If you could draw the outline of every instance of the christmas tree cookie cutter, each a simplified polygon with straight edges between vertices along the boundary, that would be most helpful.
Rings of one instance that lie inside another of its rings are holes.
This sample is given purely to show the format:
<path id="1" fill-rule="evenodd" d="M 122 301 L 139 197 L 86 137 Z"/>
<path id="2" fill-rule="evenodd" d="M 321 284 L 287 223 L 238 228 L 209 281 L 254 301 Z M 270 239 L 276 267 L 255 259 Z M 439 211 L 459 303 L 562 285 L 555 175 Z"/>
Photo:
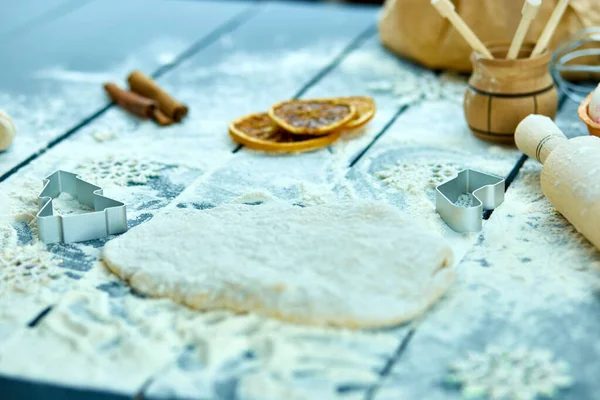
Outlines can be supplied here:
<path id="1" fill-rule="evenodd" d="M 464 169 L 455 177 L 441 184 L 436 187 L 436 211 L 450 228 L 457 232 L 476 232 L 482 229 L 483 210 L 492 210 L 499 206 L 504 200 L 505 180 L 497 176 L 469 169 Z M 467 196 L 467 207 L 458 204 L 462 196 Z"/>
<path id="2" fill-rule="evenodd" d="M 39 211 L 36 215 L 37 226 L 40 240 L 47 244 L 59 242 L 67 243 L 78 242 L 102 238 L 110 235 L 124 233 L 127 229 L 126 207 L 124 203 L 103 196 L 102 188 L 85 181 L 75 174 L 60 170 L 44 178 L 44 187 L 38 198 Z M 75 198 L 80 203 L 95 210 L 89 213 L 69 215 L 54 215 L 53 200 L 62 193 L 67 193 Z"/>

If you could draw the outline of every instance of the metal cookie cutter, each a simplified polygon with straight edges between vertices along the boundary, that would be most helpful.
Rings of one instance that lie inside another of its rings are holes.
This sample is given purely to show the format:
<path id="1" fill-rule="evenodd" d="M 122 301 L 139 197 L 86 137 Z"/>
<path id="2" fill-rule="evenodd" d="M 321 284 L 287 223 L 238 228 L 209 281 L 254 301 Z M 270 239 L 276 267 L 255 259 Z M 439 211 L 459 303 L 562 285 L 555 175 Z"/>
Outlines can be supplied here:
<path id="1" fill-rule="evenodd" d="M 436 187 L 436 210 L 451 229 L 458 232 L 465 232 L 480 231 L 482 227 L 483 210 L 491 210 L 499 206 L 504 200 L 505 182 L 503 178 L 469 169 L 458 172 L 456 177 Z M 461 200 L 465 200 L 466 206 L 460 206 Z"/>
<path id="2" fill-rule="evenodd" d="M 67 243 L 84 241 L 102 238 L 110 235 L 122 233 L 127 230 L 126 205 L 122 203 L 103 196 L 103 189 L 81 179 L 75 174 L 59 170 L 44 179 L 44 187 L 38 198 L 39 211 L 36 216 L 40 240 L 46 243 L 62 242 Z M 54 215 L 53 200 L 63 192 L 70 194 L 80 203 L 93 209 L 94 212 L 72 215 Z"/>

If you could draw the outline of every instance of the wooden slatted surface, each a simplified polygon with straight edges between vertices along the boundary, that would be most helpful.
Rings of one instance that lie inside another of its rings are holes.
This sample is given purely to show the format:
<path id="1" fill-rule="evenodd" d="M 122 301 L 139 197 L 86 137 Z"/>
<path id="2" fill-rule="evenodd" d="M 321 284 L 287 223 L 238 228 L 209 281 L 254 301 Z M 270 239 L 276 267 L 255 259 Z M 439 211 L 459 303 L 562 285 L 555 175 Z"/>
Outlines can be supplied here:
<path id="1" fill-rule="evenodd" d="M 2 5 L 2 14 L 3 20 L 0 29 L 0 40 L 6 39 L 13 40 L 17 37 L 28 33 L 48 23 L 51 23 L 54 19 L 59 18 L 65 14 L 73 11 L 89 2 L 90 0 L 79 1 L 67 0 L 24 0 L 17 2 L 4 2 Z"/>
<path id="2" fill-rule="evenodd" d="M 134 292 L 96 263 L 105 239 L 74 245 L 48 245 L 65 276 L 35 294 L 19 294 L 19 311 L 0 314 L 0 392 L 23 397 L 47 395 L 56 398 L 205 398 L 240 399 L 270 388 L 272 399 L 282 397 L 281 386 L 299 398 L 430 399 L 460 398 L 460 391 L 443 383 L 448 363 L 471 351 L 481 351 L 487 344 L 543 346 L 571 364 L 576 385 L 557 398 L 587 399 L 597 391 L 598 346 L 595 340 L 597 303 L 578 296 L 591 284 L 589 266 L 600 263 L 598 254 L 581 240 L 548 206 L 535 183 L 540 167 L 524 160 L 514 148 L 491 145 L 473 138 L 464 121 L 460 99 L 427 94 L 442 87 L 444 78 L 383 51 L 376 36 L 377 8 L 283 2 L 225 2 L 146 0 L 99 0 L 77 5 L 65 2 L 27 13 L 20 7 L 11 8 L 15 23 L 0 32 L 0 52 L 14 55 L 0 73 L 0 106 L 15 117 L 20 133 L 11 150 L 0 154 L 0 192 L 23 192 L 32 202 L 43 177 L 59 168 L 73 171 L 109 158 L 150 161 L 157 174 L 136 184 L 108 186 L 104 192 L 128 203 L 129 227 L 141 224 L 165 207 L 212 208 L 235 200 L 255 204 L 271 196 L 298 204 L 355 197 L 388 200 L 449 240 L 459 261 L 460 278 L 453 292 L 420 321 L 383 331 L 354 333 L 339 339 L 332 332 L 317 330 L 295 334 L 292 327 L 248 316 L 202 315 L 165 300 L 148 299 Z M 350 95 L 374 95 L 379 114 L 365 129 L 320 151 L 291 156 L 269 156 L 234 145 L 225 131 L 229 119 L 260 110 L 281 99 Z M 434 213 L 434 186 L 394 189 L 377 178 L 379 172 L 394 164 L 409 165 L 407 179 L 440 179 L 439 173 L 470 167 L 512 178 L 505 205 L 492 214 L 481 235 L 460 235 L 450 231 Z M 142 69 L 191 108 L 186 122 L 165 129 L 133 118 L 108 104 L 100 85 L 107 79 L 122 83 L 129 70 Z M 376 81 L 400 81 L 408 75 L 427 78 L 429 88 L 410 101 L 398 102 L 398 93 L 370 91 Z M 255 347 L 260 340 L 283 351 L 296 351 L 307 367 L 290 377 Z M 575 116 L 575 106 L 566 100 L 556 121 L 571 135 L 584 133 Z M 66 319 L 83 328 L 77 335 L 88 335 L 95 348 L 82 350 L 68 331 L 59 336 L 53 328 Z M 35 240 L 35 225 L 13 220 L 19 246 L 26 246 Z M 514 250 L 523 241 L 531 242 L 531 254 L 546 254 L 538 260 Z M 226 338 L 194 337 L 198 326 Z M 15 296 L 0 295 L 0 308 L 14 307 Z M 33 360 L 20 360 L 23 348 L 41 364 L 57 368 L 37 368 Z M 15 378 L 15 367 L 30 363 L 23 380 Z M 553 279 L 558 272 L 565 281 L 565 297 Z M 523 306 L 523 292 L 542 296 Z M 115 132 L 110 140 L 97 141 L 96 133 Z M 58 359 L 48 359 L 48 346 L 58 349 Z M 228 353 L 228 342 L 237 344 L 243 352 Z M 517 231 L 512 248 L 504 236 Z M 570 268 L 564 274 L 556 267 L 556 260 Z M 227 372 L 211 369 L 216 360 Z M 77 373 L 60 369 L 68 363 Z M 482 304 L 471 305 L 473 296 Z"/>

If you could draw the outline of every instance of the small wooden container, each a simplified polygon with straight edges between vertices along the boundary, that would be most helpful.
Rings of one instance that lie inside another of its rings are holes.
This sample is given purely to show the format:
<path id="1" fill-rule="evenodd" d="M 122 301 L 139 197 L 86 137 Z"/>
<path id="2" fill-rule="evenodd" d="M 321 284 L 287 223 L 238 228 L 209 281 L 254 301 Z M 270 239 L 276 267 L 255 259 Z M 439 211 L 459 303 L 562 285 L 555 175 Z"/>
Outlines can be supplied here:
<path id="1" fill-rule="evenodd" d="M 578 109 L 578 114 L 581 120 L 587 125 L 590 135 L 599 136 L 600 138 L 600 124 L 596 123 L 590 118 L 588 109 L 591 98 L 593 94 L 593 90 L 581 103 Z"/>
<path id="2" fill-rule="evenodd" d="M 495 59 L 485 59 L 474 51 L 471 56 L 473 67 L 473 72 L 469 80 L 464 100 L 464 109 L 467 122 L 473 134 L 481 139 L 501 143 L 514 143 L 514 133 L 517 126 L 525 117 L 531 114 L 541 114 L 552 118 L 556 115 L 558 104 L 558 97 L 556 88 L 550 74 L 549 66 L 551 54 L 546 51 L 538 56 L 531 59 L 527 58 L 533 49 L 534 43 L 524 43 L 517 59 L 511 60 L 505 58 L 511 43 L 487 43 L 486 45 L 493 55 Z"/>

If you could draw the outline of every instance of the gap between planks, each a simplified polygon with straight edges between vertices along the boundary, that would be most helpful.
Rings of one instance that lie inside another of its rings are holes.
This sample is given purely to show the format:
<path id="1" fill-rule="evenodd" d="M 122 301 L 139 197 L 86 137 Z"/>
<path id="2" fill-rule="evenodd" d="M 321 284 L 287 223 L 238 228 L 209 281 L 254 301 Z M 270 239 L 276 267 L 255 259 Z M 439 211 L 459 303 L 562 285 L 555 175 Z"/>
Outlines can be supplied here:
<path id="1" fill-rule="evenodd" d="M 52 311 L 53 307 L 51 304 L 50 306 L 48 306 L 39 313 L 38 313 L 36 317 L 31 320 L 27 325 L 29 328 L 33 328 L 39 324 L 44 317 Z"/>
<path id="2" fill-rule="evenodd" d="M 398 347 L 390 359 L 386 363 L 380 373 L 379 372 L 380 379 L 367 390 L 365 394 L 365 400 L 374 400 L 376 395 L 384 380 L 389 375 L 397 361 L 399 360 L 407 347 L 413 336 L 417 328 L 412 328 L 406 335 L 400 343 Z"/>
<path id="3" fill-rule="evenodd" d="M 347 168 L 353 168 L 358 162 L 368 151 L 388 130 L 396 121 L 400 115 L 401 115 L 411 106 L 407 105 L 403 105 L 403 106 L 399 108 L 393 116 L 386 124 L 381 130 L 362 151 L 359 152 L 349 164 Z"/>
<path id="4" fill-rule="evenodd" d="M 393 116 L 390 120 L 362 151 L 361 151 L 349 162 L 348 168 L 353 168 L 375 143 L 384 135 L 395 122 L 404 112 L 410 108 L 411 104 L 407 104 L 400 107 Z M 436 69 L 435 74 L 438 78 L 442 73 L 442 71 Z"/>
<path id="5" fill-rule="evenodd" d="M 222 36 L 234 31 L 257 14 L 261 7 L 257 6 L 255 7 L 250 7 L 234 16 L 209 33 L 198 40 L 171 62 L 160 67 L 150 75 L 155 79 L 173 70 L 183 62 L 205 48 L 214 43 Z M 114 106 L 114 103 L 109 103 L 90 115 L 58 137 L 49 142 L 46 146 L 30 156 L 26 159 L 0 176 L 0 184 L 4 181 L 57 145 L 63 142 L 84 127 L 88 125 Z"/>

